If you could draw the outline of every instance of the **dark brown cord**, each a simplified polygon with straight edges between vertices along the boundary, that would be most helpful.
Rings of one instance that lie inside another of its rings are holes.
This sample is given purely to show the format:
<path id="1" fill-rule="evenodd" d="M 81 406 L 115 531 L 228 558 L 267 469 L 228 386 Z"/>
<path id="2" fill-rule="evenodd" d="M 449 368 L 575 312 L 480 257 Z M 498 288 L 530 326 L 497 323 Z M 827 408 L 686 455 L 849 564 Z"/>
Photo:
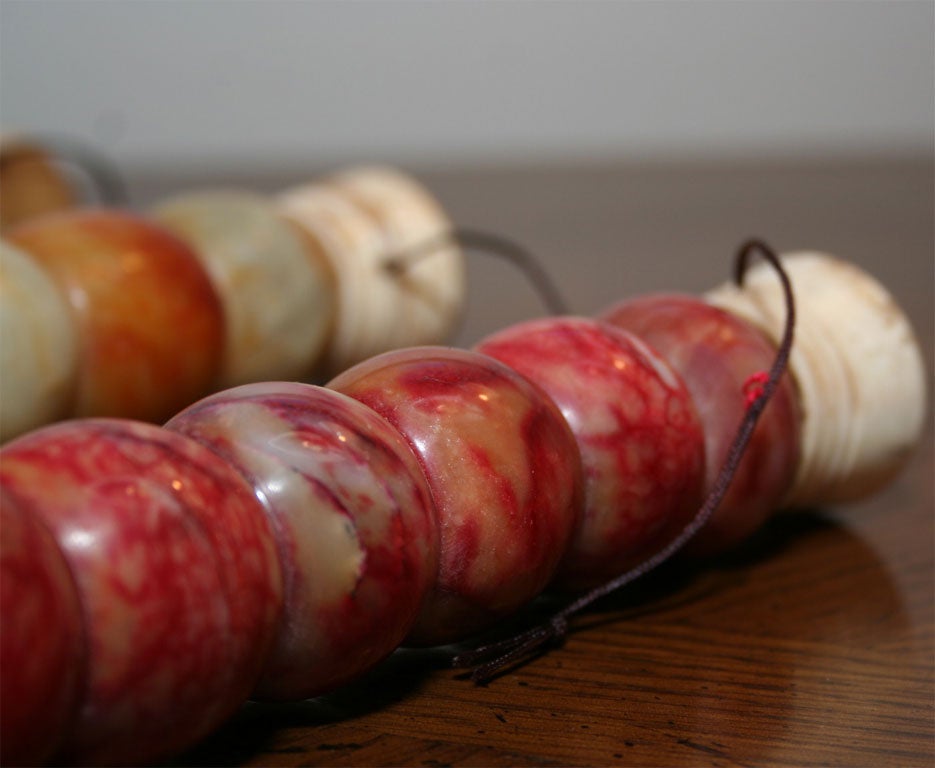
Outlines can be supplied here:
<path id="1" fill-rule="evenodd" d="M 545 623 L 513 637 L 458 654 L 451 661 L 456 668 L 474 668 L 471 677 L 477 684 L 485 683 L 507 667 L 517 663 L 550 643 L 560 642 L 567 635 L 569 619 L 598 600 L 647 574 L 666 561 L 684 546 L 708 521 L 727 492 L 759 417 L 773 394 L 786 367 L 793 342 L 795 319 L 795 303 L 791 284 L 779 258 L 771 248 L 762 241 L 753 239 L 743 244 L 738 252 L 734 280 L 742 286 L 751 254 L 757 252 L 775 269 L 782 284 L 787 311 L 784 332 L 772 365 L 762 385 L 748 401 L 748 405 L 721 469 L 709 494 L 691 522 L 664 548 L 640 564 L 583 595 L 555 614 Z"/>
<path id="2" fill-rule="evenodd" d="M 568 307 L 561 294 L 547 273 L 536 258 L 522 246 L 514 241 L 496 234 L 470 228 L 456 227 L 417 245 L 401 253 L 393 254 L 384 261 L 385 269 L 396 274 L 402 274 L 415 263 L 446 246 L 455 244 L 467 249 L 475 250 L 505 259 L 520 269 L 535 288 L 544 305 L 551 314 L 560 315 L 568 314 Z"/>

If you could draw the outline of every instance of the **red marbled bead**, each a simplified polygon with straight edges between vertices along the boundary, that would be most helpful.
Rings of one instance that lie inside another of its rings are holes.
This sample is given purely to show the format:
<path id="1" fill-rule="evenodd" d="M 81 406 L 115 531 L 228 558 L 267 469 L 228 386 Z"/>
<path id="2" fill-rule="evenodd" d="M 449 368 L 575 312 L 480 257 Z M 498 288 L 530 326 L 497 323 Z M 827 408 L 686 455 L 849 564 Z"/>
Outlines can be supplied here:
<path id="1" fill-rule="evenodd" d="M 510 614 L 538 594 L 550 580 L 577 520 L 581 497 L 581 468 L 575 440 L 557 408 L 540 390 L 506 366 L 486 356 L 457 349 L 422 347 L 386 353 L 356 365 L 328 384 L 375 409 L 401 431 L 414 448 L 422 464 L 438 510 L 441 529 L 441 564 L 437 581 L 408 640 L 419 645 L 459 640 Z"/>
<path id="2" fill-rule="evenodd" d="M 70 571 L 54 538 L 44 524 L 10 493 L 0 488 L 0 641 L 0 726 L 0 763 L 10 766 L 40 764 L 50 757 L 65 736 L 76 713 L 85 662 L 85 646 L 78 592 Z"/>
<path id="3" fill-rule="evenodd" d="M 689 522 L 700 505 L 704 455 L 702 430 L 687 390 L 676 374 L 636 337 L 596 320 L 566 317 L 535 320 L 509 327 L 483 340 L 475 349 L 511 366 L 543 389 L 558 405 L 574 433 L 581 453 L 585 480 L 585 512 L 561 566 L 558 582 L 567 586 L 583 587 L 602 582 L 638 563 L 666 544 Z"/>
<path id="4" fill-rule="evenodd" d="M 710 491 L 724 462 L 747 407 L 743 387 L 750 376 L 769 369 L 776 354 L 775 345 L 746 321 L 694 297 L 675 294 L 659 294 L 621 302 L 603 313 L 606 321 L 633 332 L 653 346 L 684 379 L 703 425 L 707 459 L 705 490 Z M 799 460 L 801 416 L 792 377 L 785 374 L 761 415 L 726 495 L 705 527 L 691 541 L 686 550 L 699 554 L 713 554 L 731 548 L 757 530 L 782 501 L 791 486 Z"/>
<path id="5" fill-rule="evenodd" d="M 92 764 L 147 762 L 169 755 L 205 736 L 239 707 L 255 683 L 281 611 L 281 577 L 272 533 L 262 507 L 245 480 L 210 450 L 181 435 L 147 424 L 117 420 L 76 420 L 47 427 L 14 440 L 0 451 L 0 484 L 49 527 L 62 550 L 78 585 L 88 646 L 87 681 L 77 718 L 60 758 Z"/>
<path id="6" fill-rule="evenodd" d="M 276 382 L 235 387 L 204 399 L 177 415 L 166 426 L 209 446 L 244 474 L 265 502 L 274 525 L 284 572 L 285 606 L 280 626 L 256 693 L 263 698 L 304 698 L 325 692 L 362 675 L 394 650 L 410 631 L 438 568 L 438 528 L 433 500 L 415 454 L 397 430 L 366 406 L 337 392 L 305 384 Z"/>

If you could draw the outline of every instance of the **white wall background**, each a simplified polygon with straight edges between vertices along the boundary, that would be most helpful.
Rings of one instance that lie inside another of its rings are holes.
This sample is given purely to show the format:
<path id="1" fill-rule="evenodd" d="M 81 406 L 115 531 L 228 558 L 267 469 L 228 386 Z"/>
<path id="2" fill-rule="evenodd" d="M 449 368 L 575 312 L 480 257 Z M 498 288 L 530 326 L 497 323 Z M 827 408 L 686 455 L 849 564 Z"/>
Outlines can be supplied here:
<path id="1" fill-rule="evenodd" d="M 296 157 L 322 162 L 366 158 L 451 164 L 515 160 L 841 154 L 932 153 L 935 110 L 935 4 L 930 0 L 750 2 L 506 2 L 383 2 L 150 0 L 0 0 L 0 124 L 5 128 L 61 132 L 100 144 L 122 163 L 143 166 L 168 163 L 281 165 Z"/>

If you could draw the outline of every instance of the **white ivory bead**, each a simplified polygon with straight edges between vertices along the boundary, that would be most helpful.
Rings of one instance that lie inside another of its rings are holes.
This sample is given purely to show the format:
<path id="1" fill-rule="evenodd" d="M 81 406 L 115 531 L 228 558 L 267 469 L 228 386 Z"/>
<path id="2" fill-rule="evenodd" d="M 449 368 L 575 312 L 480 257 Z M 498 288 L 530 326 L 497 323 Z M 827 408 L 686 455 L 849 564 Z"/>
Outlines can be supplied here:
<path id="1" fill-rule="evenodd" d="M 303 240 L 303 234 L 279 215 L 273 203 L 261 196 L 234 190 L 192 192 L 168 199 L 153 209 L 152 217 L 184 239 L 197 253 L 223 302 L 226 330 L 225 354 L 221 382 L 224 387 L 272 379 L 292 380 L 305 378 L 318 362 L 329 336 L 334 309 L 332 280 L 328 264 L 316 261 Z"/>
<path id="2" fill-rule="evenodd" d="M 69 415 L 77 371 L 77 333 L 67 302 L 59 289 L 36 262 L 21 250 L 3 241 L 0 245 L 0 441 L 5 441 L 34 428 Z"/>
<path id="3" fill-rule="evenodd" d="M 450 231 L 451 225 L 441 208 L 416 181 L 397 171 L 381 167 L 361 167 L 283 192 L 279 198 L 280 210 L 317 240 L 330 260 L 337 282 L 337 311 L 333 335 L 325 357 L 325 373 L 331 376 L 369 357 L 397 347 L 444 343 L 461 314 L 465 291 L 464 265 L 460 249 L 448 244 L 409 264 L 401 274 L 387 269 L 386 260 Z"/>
<path id="4" fill-rule="evenodd" d="M 904 464 L 919 440 L 927 410 L 923 358 L 908 319 L 885 289 L 874 278 L 853 265 L 824 253 L 802 252 L 783 255 L 782 260 L 792 282 L 798 319 L 789 367 L 799 392 L 803 414 L 801 462 L 786 504 L 795 507 L 849 501 L 866 496 L 886 484 Z M 786 316 L 780 280 L 769 266 L 761 262 L 749 270 L 743 289 L 728 283 L 707 294 L 709 302 L 737 314 L 762 329 L 778 343 Z"/>

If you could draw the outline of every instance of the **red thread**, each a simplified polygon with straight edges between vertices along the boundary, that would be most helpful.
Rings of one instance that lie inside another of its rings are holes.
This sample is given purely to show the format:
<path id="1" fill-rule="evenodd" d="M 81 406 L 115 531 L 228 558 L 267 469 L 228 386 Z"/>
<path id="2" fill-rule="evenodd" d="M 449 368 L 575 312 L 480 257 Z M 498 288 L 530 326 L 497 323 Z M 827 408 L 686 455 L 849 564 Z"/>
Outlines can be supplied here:
<path id="1" fill-rule="evenodd" d="M 746 408 L 750 408 L 762 395 L 764 390 L 764 386 L 768 379 L 768 373 L 764 371 L 760 371 L 749 376 L 741 387 L 745 397 Z"/>

